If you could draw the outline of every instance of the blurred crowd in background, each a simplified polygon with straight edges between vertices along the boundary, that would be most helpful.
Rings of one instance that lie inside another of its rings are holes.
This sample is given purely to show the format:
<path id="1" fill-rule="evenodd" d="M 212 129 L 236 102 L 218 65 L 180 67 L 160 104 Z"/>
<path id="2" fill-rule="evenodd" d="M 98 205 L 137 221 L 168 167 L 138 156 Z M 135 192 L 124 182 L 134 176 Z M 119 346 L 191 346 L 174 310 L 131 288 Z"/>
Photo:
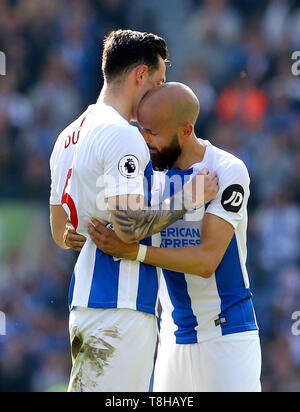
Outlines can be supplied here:
<path id="1" fill-rule="evenodd" d="M 71 365 L 69 350 L 67 293 L 76 253 L 60 251 L 50 238 L 48 211 L 49 185 L 49 157 L 58 134 L 90 104 L 95 102 L 102 86 L 101 65 L 102 42 L 105 35 L 115 28 L 127 28 L 153 32 L 167 38 L 172 66 L 167 71 L 168 80 L 185 82 L 194 90 L 201 102 L 201 112 L 196 129 L 198 136 L 209 140 L 214 144 L 237 155 L 247 164 L 252 181 L 249 208 L 248 267 L 263 347 L 263 371 L 262 382 L 264 391 L 300 391 L 300 336 L 292 333 L 293 313 L 300 309 L 300 78 L 292 74 L 292 52 L 300 49 L 300 1 L 276 0 L 69 0 L 0 0 L 0 50 L 6 53 L 7 75 L 0 77 L 0 310 L 6 314 L 7 336 L 0 336 L 0 391 L 36 391 L 57 390 L 67 384 Z"/>

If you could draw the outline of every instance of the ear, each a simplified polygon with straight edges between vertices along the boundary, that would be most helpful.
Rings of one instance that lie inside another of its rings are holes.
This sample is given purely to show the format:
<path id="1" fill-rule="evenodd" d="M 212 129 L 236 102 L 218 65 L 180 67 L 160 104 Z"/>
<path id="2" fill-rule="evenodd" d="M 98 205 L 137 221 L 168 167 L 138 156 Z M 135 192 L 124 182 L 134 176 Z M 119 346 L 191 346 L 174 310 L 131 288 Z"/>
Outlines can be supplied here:
<path id="1" fill-rule="evenodd" d="M 190 123 L 186 123 L 182 126 L 181 130 L 181 134 L 183 138 L 188 138 L 192 135 L 194 128 L 192 124 Z"/>
<path id="2" fill-rule="evenodd" d="M 141 82 L 146 78 L 144 77 L 148 76 L 149 70 L 147 65 L 139 65 L 135 70 L 135 76 L 136 80 L 139 84 Z"/>

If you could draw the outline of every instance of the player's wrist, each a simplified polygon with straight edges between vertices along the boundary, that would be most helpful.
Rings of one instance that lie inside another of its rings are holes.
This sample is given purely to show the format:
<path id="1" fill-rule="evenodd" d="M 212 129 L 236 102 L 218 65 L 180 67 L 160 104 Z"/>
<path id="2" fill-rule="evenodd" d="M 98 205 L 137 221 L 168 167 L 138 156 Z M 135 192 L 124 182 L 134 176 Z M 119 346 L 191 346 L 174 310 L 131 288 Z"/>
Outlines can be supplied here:
<path id="1" fill-rule="evenodd" d="M 138 255 L 139 249 L 139 244 L 133 243 L 135 244 L 127 244 L 122 257 L 125 259 L 133 261 L 136 261 Z"/>
<path id="2" fill-rule="evenodd" d="M 137 262 L 139 262 L 143 263 L 145 261 L 147 253 L 147 246 L 142 244 L 140 244 L 139 247 L 138 253 L 136 259 Z"/>

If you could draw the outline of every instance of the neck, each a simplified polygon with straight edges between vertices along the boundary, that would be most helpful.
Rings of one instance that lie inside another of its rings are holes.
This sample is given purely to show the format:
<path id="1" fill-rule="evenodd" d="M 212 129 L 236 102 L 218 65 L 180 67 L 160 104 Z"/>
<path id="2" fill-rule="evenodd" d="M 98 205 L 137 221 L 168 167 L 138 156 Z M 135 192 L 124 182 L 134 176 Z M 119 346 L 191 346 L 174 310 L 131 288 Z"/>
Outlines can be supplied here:
<path id="1" fill-rule="evenodd" d="M 183 170 L 187 170 L 193 165 L 202 161 L 206 152 L 207 144 L 204 140 L 198 138 L 193 134 L 192 138 L 187 142 L 183 145 L 182 152 L 178 160 L 174 163 L 173 167 Z"/>
<path id="2" fill-rule="evenodd" d="M 121 116 L 129 122 L 133 119 L 133 106 L 132 97 L 128 92 L 125 84 L 119 83 L 113 83 L 109 84 L 105 83 L 102 89 L 99 97 L 99 101 L 100 101 L 107 105 L 113 107 L 117 111 L 118 111 Z"/>

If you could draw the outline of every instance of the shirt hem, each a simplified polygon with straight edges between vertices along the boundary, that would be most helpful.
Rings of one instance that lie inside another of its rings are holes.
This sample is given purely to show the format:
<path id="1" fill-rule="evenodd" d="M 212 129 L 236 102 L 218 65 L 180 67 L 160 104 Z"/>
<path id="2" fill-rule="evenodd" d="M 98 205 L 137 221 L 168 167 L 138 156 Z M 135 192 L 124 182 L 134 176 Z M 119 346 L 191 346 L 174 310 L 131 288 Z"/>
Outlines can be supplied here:
<path id="1" fill-rule="evenodd" d="M 162 332 L 161 336 L 161 340 L 176 344 L 195 344 L 205 342 L 215 338 L 238 333 L 250 331 L 259 331 L 259 328 L 255 325 L 251 324 L 247 325 L 243 324 L 244 325 L 238 325 L 226 328 L 220 329 L 210 333 L 199 335 L 198 331 L 198 336 L 182 337 L 176 337 L 173 331 L 173 336 L 167 335 L 166 333 Z"/>
<path id="2" fill-rule="evenodd" d="M 95 309 L 131 309 L 136 311 L 143 312 L 156 316 L 157 316 L 156 309 L 157 308 L 150 307 L 146 305 L 143 305 L 139 304 L 137 309 L 136 305 L 131 304 L 133 303 L 125 303 L 127 302 L 122 303 L 110 302 L 105 302 L 89 301 L 88 304 L 74 301 L 70 306 L 70 310 L 71 312 L 74 307 L 81 307 Z"/>

